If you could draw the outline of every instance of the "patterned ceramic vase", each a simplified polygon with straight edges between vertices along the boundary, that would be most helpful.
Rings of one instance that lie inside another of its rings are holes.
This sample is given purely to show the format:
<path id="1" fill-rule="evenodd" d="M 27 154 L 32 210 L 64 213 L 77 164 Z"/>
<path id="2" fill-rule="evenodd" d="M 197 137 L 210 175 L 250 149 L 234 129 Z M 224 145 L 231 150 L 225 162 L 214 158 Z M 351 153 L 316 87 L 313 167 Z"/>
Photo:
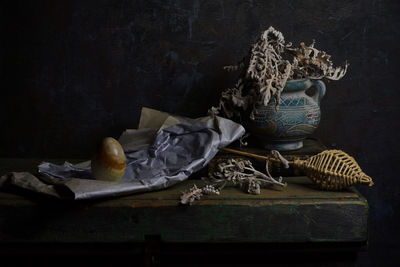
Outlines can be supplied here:
<path id="1" fill-rule="evenodd" d="M 249 121 L 247 127 L 249 132 L 259 138 L 266 149 L 273 149 L 281 151 L 295 150 L 303 147 L 303 140 L 312 133 L 318 126 L 320 119 L 320 101 L 324 95 L 326 90 L 325 84 L 320 80 L 315 80 L 304 79 L 300 80 L 291 80 L 287 82 L 281 96 L 281 102 L 278 111 L 275 110 L 276 102 L 273 98 L 267 106 L 260 105 L 256 107 L 254 114 L 255 119 Z M 316 88 L 315 93 L 311 96 L 307 95 L 306 91 L 314 85 Z"/>

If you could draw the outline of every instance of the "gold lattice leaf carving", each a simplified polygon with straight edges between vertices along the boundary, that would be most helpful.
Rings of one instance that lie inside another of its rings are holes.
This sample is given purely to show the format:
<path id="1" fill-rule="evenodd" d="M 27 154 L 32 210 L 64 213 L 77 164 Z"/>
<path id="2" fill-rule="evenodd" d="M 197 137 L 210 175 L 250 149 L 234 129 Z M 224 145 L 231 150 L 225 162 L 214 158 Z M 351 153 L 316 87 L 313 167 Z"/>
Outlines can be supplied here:
<path id="1" fill-rule="evenodd" d="M 355 184 L 365 184 L 370 186 L 374 185 L 371 177 L 365 174 L 357 163 L 354 158 L 350 156 L 346 153 L 340 150 L 326 150 L 314 156 L 313 156 L 306 160 L 295 160 L 293 164 L 297 167 L 302 169 L 311 180 L 320 188 L 326 190 L 339 190 Z"/>

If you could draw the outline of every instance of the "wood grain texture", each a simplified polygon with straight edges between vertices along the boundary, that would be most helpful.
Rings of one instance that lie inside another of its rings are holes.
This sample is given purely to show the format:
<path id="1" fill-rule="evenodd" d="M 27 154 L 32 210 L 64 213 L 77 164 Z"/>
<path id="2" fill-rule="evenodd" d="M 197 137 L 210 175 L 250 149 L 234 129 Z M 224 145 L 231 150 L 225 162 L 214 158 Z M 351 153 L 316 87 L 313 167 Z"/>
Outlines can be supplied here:
<path id="1" fill-rule="evenodd" d="M 353 189 L 345 192 L 322 192 L 313 188 L 305 177 L 292 179 L 285 191 L 281 192 L 266 189 L 259 195 L 248 195 L 235 188 L 226 188 L 220 196 L 210 196 L 190 206 L 179 205 L 179 193 L 188 188 L 195 180 L 186 181 L 167 190 L 133 195 L 120 198 L 97 201 L 63 202 L 50 199 L 29 198 L 7 193 L 0 193 L 0 211 L 2 215 L 0 219 L 0 239 L 5 242 L 144 242 L 146 236 L 159 235 L 164 242 L 250 242 L 367 242 L 368 206 L 366 200 Z"/>

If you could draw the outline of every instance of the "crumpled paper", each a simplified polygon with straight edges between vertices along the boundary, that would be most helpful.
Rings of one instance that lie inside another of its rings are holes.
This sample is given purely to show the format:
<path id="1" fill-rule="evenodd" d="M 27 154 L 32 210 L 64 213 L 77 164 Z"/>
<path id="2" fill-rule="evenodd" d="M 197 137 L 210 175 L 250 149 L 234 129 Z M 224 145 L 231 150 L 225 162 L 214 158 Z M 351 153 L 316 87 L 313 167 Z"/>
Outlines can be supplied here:
<path id="1" fill-rule="evenodd" d="M 38 167 L 40 175 L 38 177 L 26 172 L 18 173 L 14 172 L 0 177 L 0 185 L 9 183 L 33 191 L 61 198 L 74 199 L 89 199 L 116 196 L 167 188 L 186 179 L 193 173 L 205 167 L 216 154 L 219 149 L 228 145 L 243 135 L 245 131 L 241 125 L 227 119 L 216 116 L 210 116 L 194 119 L 170 115 L 166 113 L 143 107 L 138 129 L 129 129 L 123 132 L 119 140 L 124 150 L 127 160 L 126 172 L 120 182 L 101 181 L 93 179 L 89 161 L 73 165 L 67 162 L 62 165 L 56 165 L 49 162 L 43 162 Z"/>

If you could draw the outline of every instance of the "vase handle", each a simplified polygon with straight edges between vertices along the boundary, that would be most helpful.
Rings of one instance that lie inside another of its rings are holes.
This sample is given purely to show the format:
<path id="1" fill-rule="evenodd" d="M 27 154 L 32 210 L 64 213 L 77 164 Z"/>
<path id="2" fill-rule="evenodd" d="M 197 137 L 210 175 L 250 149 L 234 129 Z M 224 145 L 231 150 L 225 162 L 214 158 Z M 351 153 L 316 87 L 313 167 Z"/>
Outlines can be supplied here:
<path id="1" fill-rule="evenodd" d="M 313 85 L 316 86 L 317 89 L 315 94 L 311 97 L 318 103 L 319 106 L 321 100 L 324 96 L 326 91 L 326 87 L 324 82 L 320 80 L 312 80 Z"/>

